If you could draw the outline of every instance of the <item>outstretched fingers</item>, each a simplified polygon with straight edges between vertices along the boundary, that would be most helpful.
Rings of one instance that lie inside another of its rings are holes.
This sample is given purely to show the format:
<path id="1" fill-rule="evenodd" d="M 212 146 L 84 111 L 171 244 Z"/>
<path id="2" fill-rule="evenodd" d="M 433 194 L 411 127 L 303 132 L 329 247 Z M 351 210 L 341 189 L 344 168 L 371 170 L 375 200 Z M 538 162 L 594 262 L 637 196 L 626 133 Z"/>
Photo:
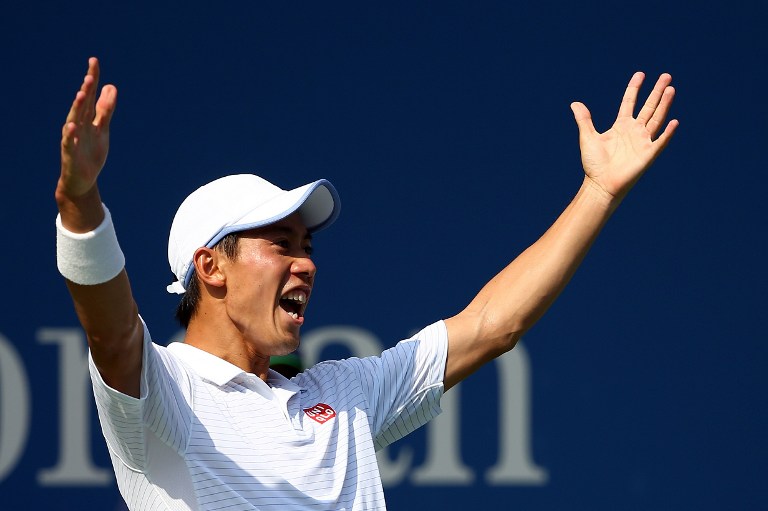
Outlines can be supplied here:
<path id="1" fill-rule="evenodd" d="M 670 74 L 665 73 L 660 76 L 644 105 L 638 114 L 637 119 L 646 124 L 653 116 L 662 99 L 664 92 L 671 82 L 672 78 Z"/>
<path id="2" fill-rule="evenodd" d="M 70 151 L 75 143 L 75 138 L 78 137 L 78 130 L 83 123 L 84 113 L 84 105 L 87 95 L 82 89 L 77 92 L 62 129 L 62 147 Z"/>
<path id="3" fill-rule="evenodd" d="M 675 90 L 671 85 L 672 78 L 670 74 L 664 72 L 659 77 L 647 99 L 637 115 L 636 120 L 644 126 L 652 139 L 656 136 L 664 123 L 675 95 Z M 617 119 L 623 118 L 633 118 L 633 112 L 636 104 L 639 91 L 645 76 L 642 72 L 636 72 L 629 83 L 622 101 Z M 668 126 L 665 132 L 665 138 L 669 138 L 676 127 L 676 122 L 673 127 Z"/>
<path id="4" fill-rule="evenodd" d="M 95 105 L 100 73 L 99 62 L 94 56 L 89 59 L 89 64 L 88 71 L 81 88 L 86 94 L 86 98 L 84 102 L 84 108 L 83 113 L 84 117 L 83 122 L 89 122 L 94 118 L 95 112 Z"/>
<path id="5" fill-rule="evenodd" d="M 663 133 L 653 142 L 656 147 L 656 154 L 660 153 L 667 145 L 671 139 L 679 125 L 679 121 L 676 119 L 672 119 L 667 125 Z"/>
<path id="6" fill-rule="evenodd" d="M 649 119 L 647 120 L 646 127 L 652 139 L 658 133 L 665 121 L 675 95 L 675 90 L 671 85 L 666 85 L 660 95 L 657 104 L 652 111 Z M 638 116 L 638 119 L 643 122 L 646 121 Z"/>
<path id="7" fill-rule="evenodd" d="M 95 58 L 89 58 L 89 65 L 87 73 L 79 90 L 76 95 L 66 119 L 67 123 L 73 122 L 77 124 L 92 121 L 94 114 L 96 89 L 98 85 L 99 69 L 98 60 Z"/>
<path id="8" fill-rule="evenodd" d="M 117 90 L 113 85 L 105 85 L 102 89 L 101 93 L 95 107 L 96 113 L 93 124 L 102 130 L 108 130 L 110 122 L 116 106 Z"/>
<path id="9" fill-rule="evenodd" d="M 62 130 L 62 146 L 66 149 L 71 149 L 78 139 L 84 136 L 88 136 L 88 132 L 95 128 L 94 134 L 108 132 L 110 122 L 116 106 L 117 90 L 113 85 L 104 85 L 97 99 L 97 90 L 100 72 L 98 59 L 90 57 L 87 73 L 80 88 L 76 94 Z"/>
<path id="10" fill-rule="evenodd" d="M 644 72 L 636 72 L 630 80 L 624 94 L 619 110 L 617 118 L 628 117 L 633 117 L 635 107 L 639 91 L 645 77 Z"/>

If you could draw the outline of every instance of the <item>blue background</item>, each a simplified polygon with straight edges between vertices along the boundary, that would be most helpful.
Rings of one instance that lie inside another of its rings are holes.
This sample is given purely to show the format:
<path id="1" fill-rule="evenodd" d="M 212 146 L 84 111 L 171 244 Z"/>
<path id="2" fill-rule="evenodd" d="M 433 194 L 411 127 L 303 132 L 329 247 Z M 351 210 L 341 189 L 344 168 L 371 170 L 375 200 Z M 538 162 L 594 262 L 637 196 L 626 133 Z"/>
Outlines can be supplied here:
<path id="1" fill-rule="evenodd" d="M 650 83 L 663 71 L 672 73 L 678 94 L 671 114 L 682 122 L 673 143 L 625 201 L 558 302 L 524 340 L 531 360 L 533 458 L 550 473 L 546 486 L 487 487 L 481 477 L 467 487 L 416 487 L 407 482 L 386 491 L 391 510 L 433 505 L 445 509 L 502 507 L 513 509 L 768 509 L 764 487 L 768 466 L 768 420 L 765 403 L 768 345 L 761 313 L 766 304 L 764 184 L 768 110 L 766 86 L 765 2 L 500 2 L 168 3 L 48 2 L 4 3 L 0 23 L 2 62 L 0 140 L 4 197 L 0 209 L 4 238 L 0 330 L 23 358 L 33 395 L 31 437 L 18 467 L 0 483 L 0 503 L 31 501 L 30 509 L 115 509 L 120 498 L 114 485 L 104 488 L 41 488 L 35 481 L 37 470 L 54 465 L 58 448 L 55 348 L 34 342 L 40 326 L 77 326 L 64 284 L 56 272 L 53 193 L 58 173 L 60 128 L 92 54 L 102 59 L 103 80 L 119 87 L 110 157 L 99 186 L 114 216 L 141 312 L 158 340 L 168 339 L 178 330 L 172 318 L 176 300 L 163 289 L 172 281 L 166 258 L 167 230 L 178 203 L 196 186 L 228 172 L 256 172 L 288 189 L 325 176 L 337 186 L 342 198 L 342 217 L 316 238 L 318 281 L 305 329 L 341 324 L 368 328 L 389 345 L 427 323 L 460 311 L 484 282 L 541 234 L 573 196 L 581 181 L 577 134 L 568 103 L 585 101 L 601 131 L 610 126 L 626 83 L 635 70 L 646 71 Z M 493 373 L 483 370 L 465 384 L 462 447 L 464 460 L 480 473 L 496 459 L 483 448 L 496 418 Z M 99 466 L 109 466 L 100 433 L 94 428 L 94 456 Z"/>

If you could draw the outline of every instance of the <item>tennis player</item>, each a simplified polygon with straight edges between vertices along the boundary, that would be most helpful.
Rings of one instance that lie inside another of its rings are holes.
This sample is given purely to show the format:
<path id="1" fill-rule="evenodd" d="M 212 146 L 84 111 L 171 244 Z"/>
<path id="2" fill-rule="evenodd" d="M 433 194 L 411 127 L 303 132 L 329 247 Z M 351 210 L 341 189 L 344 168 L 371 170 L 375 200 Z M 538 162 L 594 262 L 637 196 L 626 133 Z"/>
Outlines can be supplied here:
<path id="1" fill-rule="evenodd" d="M 228 175 L 193 190 L 179 208 L 170 230 L 168 250 L 170 267 L 176 278 L 166 289 L 182 296 L 177 315 L 186 329 L 186 341 L 165 347 L 154 343 L 135 302 L 109 210 L 103 205 L 97 184 L 109 148 L 109 127 L 116 106 L 117 88 L 108 84 L 98 93 L 99 62 L 93 57 L 62 129 L 61 171 L 56 190 L 58 267 L 66 282 L 89 343 L 91 378 L 101 423 L 121 493 L 131 510 L 380 510 L 386 507 L 374 451 L 412 432 L 438 414 L 441 395 L 490 360 L 510 350 L 556 299 L 617 206 L 670 140 L 679 123 L 665 120 L 674 96 L 670 75 L 662 73 L 640 110 L 635 112 L 643 73 L 631 77 L 612 128 L 601 134 L 594 129 L 589 110 L 581 102 L 570 105 L 578 126 L 584 178 L 574 199 L 544 235 L 487 283 L 459 314 L 436 321 L 377 357 L 323 362 L 288 379 L 269 368 L 270 357 L 286 355 L 297 349 L 317 269 L 311 257 L 313 236 L 336 219 L 340 206 L 338 192 L 328 180 L 319 180 L 288 191 L 252 174 Z"/>

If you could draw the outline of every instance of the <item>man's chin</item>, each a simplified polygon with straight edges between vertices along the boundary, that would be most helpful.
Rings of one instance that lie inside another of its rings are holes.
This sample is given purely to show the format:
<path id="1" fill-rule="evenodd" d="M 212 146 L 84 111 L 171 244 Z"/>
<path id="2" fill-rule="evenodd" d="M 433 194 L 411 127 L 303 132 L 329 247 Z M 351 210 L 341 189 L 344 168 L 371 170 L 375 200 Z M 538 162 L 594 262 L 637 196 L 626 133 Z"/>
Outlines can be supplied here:
<path id="1" fill-rule="evenodd" d="M 300 340 L 298 334 L 294 337 L 284 338 L 278 345 L 276 345 L 273 351 L 272 356 L 280 356 L 287 355 L 296 351 L 300 344 Z"/>

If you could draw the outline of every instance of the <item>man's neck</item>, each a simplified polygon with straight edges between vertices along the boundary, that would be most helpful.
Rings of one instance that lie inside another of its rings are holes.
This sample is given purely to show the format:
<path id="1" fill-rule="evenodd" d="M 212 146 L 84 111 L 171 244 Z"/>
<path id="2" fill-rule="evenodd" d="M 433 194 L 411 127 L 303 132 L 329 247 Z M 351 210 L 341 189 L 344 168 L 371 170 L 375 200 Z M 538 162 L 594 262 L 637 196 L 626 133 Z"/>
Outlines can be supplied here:
<path id="1" fill-rule="evenodd" d="M 238 367 L 246 372 L 254 374 L 266 381 L 268 373 L 270 357 L 257 353 L 254 348 L 231 323 L 223 324 L 211 320 L 212 316 L 205 316 L 205 320 L 194 318 L 190 321 L 184 340 L 185 343 L 207 352 L 224 360 Z"/>

